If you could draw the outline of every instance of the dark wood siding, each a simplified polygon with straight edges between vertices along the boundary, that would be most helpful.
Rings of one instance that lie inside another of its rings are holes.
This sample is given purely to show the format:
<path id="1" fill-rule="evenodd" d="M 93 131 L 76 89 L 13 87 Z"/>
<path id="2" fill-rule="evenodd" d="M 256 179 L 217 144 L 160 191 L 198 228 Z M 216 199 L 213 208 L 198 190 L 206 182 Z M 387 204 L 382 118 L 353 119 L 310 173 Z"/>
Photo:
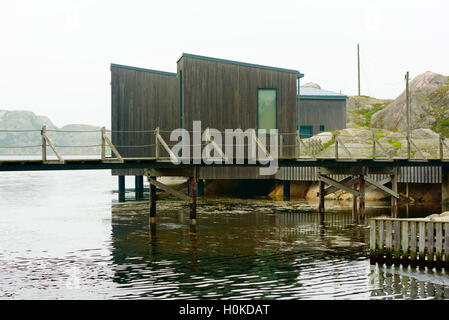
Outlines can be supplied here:
<path id="1" fill-rule="evenodd" d="M 203 131 L 206 127 L 218 129 L 224 133 L 224 129 L 242 129 L 257 128 L 257 88 L 277 88 L 277 112 L 279 133 L 284 135 L 284 156 L 295 156 L 295 135 L 297 128 L 296 74 L 292 73 L 246 66 L 216 61 L 210 61 L 188 57 L 184 57 L 178 61 L 178 74 L 182 68 L 183 74 L 182 122 L 185 129 L 192 130 L 192 121 L 201 119 Z M 232 179 L 271 178 L 267 176 L 259 176 L 257 168 L 201 168 L 200 177 L 212 179 L 221 179 L 225 178 Z"/>
<path id="2" fill-rule="evenodd" d="M 117 67 L 111 65 L 111 113 L 112 141 L 123 157 L 155 157 L 155 136 L 153 130 L 160 126 L 161 134 L 168 142 L 169 131 L 179 127 L 180 119 L 177 98 L 177 75 Z M 141 170 L 113 170 L 112 175 L 128 175 L 141 174 Z M 125 147 L 131 145 L 152 145 L 145 147 Z"/>
<path id="3" fill-rule="evenodd" d="M 320 125 L 324 125 L 324 131 L 332 131 L 346 128 L 346 100 L 313 100 L 305 99 L 300 101 L 300 122 L 301 126 L 313 126 L 313 135 L 320 133 Z"/>

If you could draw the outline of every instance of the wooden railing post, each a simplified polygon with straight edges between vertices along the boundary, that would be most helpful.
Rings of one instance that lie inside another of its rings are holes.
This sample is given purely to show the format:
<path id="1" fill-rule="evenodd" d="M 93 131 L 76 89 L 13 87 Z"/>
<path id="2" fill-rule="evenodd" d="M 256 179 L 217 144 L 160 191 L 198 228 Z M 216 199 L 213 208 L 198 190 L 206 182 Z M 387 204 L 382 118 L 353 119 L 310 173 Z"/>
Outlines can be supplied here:
<path id="1" fill-rule="evenodd" d="M 160 130 L 158 126 L 155 130 L 155 156 L 156 160 L 158 160 L 160 156 L 159 140 L 158 138 Z"/>
<path id="2" fill-rule="evenodd" d="M 439 154 L 440 160 L 443 160 L 444 156 L 443 145 L 443 137 L 441 133 L 439 135 Z"/>
<path id="3" fill-rule="evenodd" d="M 372 141 L 373 145 L 372 148 L 372 159 L 374 160 L 376 156 L 376 140 L 375 133 L 373 133 L 372 137 Z"/>
<path id="4" fill-rule="evenodd" d="M 410 160 L 411 158 L 411 140 L 410 142 L 411 138 L 410 136 L 407 132 L 407 159 Z"/>
<path id="5" fill-rule="evenodd" d="M 47 158 L 46 155 L 46 140 L 45 138 L 47 127 L 45 124 L 42 127 L 41 131 L 42 143 L 42 161 L 45 162 Z"/>
<path id="6" fill-rule="evenodd" d="M 106 144 L 104 136 L 106 135 L 106 132 L 105 127 L 102 127 L 101 130 L 101 158 L 104 162 L 105 159 L 106 153 Z"/>
<path id="7" fill-rule="evenodd" d="M 300 140 L 299 134 L 299 130 L 296 130 L 295 145 L 295 150 L 296 158 L 300 158 L 300 147 L 299 143 L 300 145 L 299 138 Z"/>
<path id="8" fill-rule="evenodd" d="M 334 137 L 335 151 L 335 159 L 338 160 L 338 140 L 337 135 L 339 134 L 335 133 L 333 139 Z"/>

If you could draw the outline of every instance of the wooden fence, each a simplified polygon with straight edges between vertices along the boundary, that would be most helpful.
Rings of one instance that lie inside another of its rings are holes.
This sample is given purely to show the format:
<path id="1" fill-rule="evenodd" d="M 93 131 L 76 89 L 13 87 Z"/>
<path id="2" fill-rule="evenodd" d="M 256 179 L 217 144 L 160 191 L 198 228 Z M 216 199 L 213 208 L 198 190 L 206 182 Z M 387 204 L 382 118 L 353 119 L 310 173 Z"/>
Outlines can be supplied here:
<path id="1" fill-rule="evenodd" d="M 398 218 L 372 218 L 370 221 L 370 259 L 372 263 L 378 263 L 412 265 L 442 268 L 449 268 L 449 221 L 443 221 L 435 219 L 425 218 L 406 219 Z"/>

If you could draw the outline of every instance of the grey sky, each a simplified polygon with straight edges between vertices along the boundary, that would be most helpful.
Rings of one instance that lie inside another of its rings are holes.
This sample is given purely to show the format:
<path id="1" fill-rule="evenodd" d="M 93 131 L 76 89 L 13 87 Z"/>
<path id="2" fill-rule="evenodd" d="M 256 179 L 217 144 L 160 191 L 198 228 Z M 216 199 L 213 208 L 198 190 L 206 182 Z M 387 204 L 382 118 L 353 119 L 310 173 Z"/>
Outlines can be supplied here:
<path id="1" fill-rule="evenodd" d="M 114 1 L 13 1 L 1 0 L 0 8 L 0 109 L 27 110 L 49 116 L 57 126 L 72 123 L 84 123 L 110 126 L 110 62 L 176 72 L 176 61 L 183 52 L 299 70 L 306 75 L 302 82 L 317 82 L 325 89 L 353 95 L 357 93 L 356 44 L 360 42 L 362 63 L 362 94 L 383 98 L 396 98 L 404 87 L 404 74 L 408 69 L 412 77 L 427 70 L 449 75 L 449 46 L 447 26 L 449 2 L 445 1 L 256 1 Z"/>

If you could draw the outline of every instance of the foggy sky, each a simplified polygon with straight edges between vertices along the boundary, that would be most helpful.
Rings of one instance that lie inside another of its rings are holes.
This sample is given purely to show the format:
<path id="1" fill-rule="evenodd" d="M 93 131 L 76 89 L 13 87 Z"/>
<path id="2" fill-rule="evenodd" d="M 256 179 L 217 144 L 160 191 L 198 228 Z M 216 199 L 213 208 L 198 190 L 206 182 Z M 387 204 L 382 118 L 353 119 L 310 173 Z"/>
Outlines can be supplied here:
<path id="1" fill-rule="evenodd" d="M 357 72 L 356 45 L 360 42 L 362 66 L 362 94 L 383 98 L 396 98 L 404 88 L 404 73 L 409 70 L 412 77 L 429 70 L 449 76 L 449 47 L 447 21 L 449 6 L 448 1 L 253 1 L 103 1 L 2 1 L 0 3 L 0 109 L 25 110 L 48 116 L 58 126 L 73 123 L 83 123 L 110 126 L 110 62 L 172 72 L 176 72 L 176 61 L 183 52 L 298 70 L 305 74 L 301 82 L 317 82 L 325 89 L 352 95 L 357 94 Z"/>

